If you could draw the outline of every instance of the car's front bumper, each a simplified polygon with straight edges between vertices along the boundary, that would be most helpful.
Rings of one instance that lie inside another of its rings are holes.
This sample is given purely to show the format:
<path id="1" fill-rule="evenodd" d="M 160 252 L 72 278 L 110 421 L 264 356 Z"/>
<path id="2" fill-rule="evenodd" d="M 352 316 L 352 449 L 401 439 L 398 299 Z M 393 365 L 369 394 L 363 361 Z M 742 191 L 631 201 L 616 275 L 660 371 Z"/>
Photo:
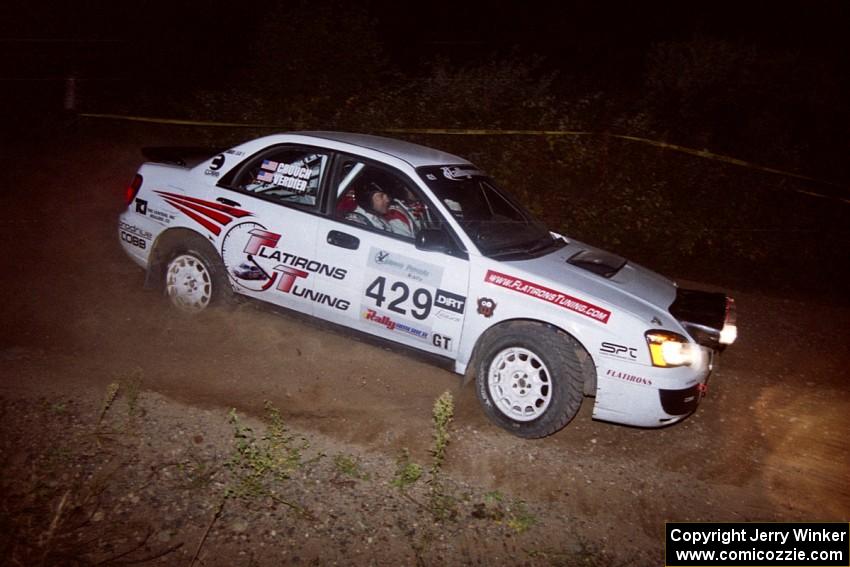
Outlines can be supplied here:
<path id="1" fill-rule="evenodd" d="M 680 421 L 695 411 L 707 390 L 707 381 L 712 370 L 714 361 L 713 353 L 705 348 L 707 365 L 699 371 L 688 367 L 668 369 L 634 366 L 639 369 L 626 372 L 601 366 L 598 370 L 596 396 L 593 415 L 595 419 L 642 427 L 659 427 Z"/>

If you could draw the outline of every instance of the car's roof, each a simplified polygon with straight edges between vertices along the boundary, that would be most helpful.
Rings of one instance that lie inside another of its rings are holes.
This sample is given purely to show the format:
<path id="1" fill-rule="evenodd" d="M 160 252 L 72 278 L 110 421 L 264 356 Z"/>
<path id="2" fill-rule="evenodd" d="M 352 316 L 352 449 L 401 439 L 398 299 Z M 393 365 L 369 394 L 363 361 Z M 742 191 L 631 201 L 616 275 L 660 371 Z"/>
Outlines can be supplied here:
<path id="1" fill-rule="evenodd" d="M 366 134 L 326 131 L 301 131 L 291 133 L 344 143 L 392 155 L 407 162 L 414 167 L 433 165 L 448 165 L 469 164 L 468 160 L 439 150 L 400 140 Z"/>

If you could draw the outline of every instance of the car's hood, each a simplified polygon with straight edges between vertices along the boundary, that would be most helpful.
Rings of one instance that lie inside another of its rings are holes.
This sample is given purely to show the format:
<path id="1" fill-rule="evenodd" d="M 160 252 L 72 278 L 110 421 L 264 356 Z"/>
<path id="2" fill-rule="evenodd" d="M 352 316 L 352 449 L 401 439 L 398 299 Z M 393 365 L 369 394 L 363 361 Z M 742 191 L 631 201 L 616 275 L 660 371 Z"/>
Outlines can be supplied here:
<path id="1" fill-rule="evenodd" d="M 676 296 L 676 283 L 652 271 L 610 253 L 570 239 L 568 245 L 550 254 L 533 259 L 504 263 L 521 270 L 541 284 L 565 291 L 571 290 L 578 296 L 588 299 L 595 298 L 621 309 L 625 309 L 648 322 L 661 312 L 666 320 L 670 315 L 668 310 Z"/>

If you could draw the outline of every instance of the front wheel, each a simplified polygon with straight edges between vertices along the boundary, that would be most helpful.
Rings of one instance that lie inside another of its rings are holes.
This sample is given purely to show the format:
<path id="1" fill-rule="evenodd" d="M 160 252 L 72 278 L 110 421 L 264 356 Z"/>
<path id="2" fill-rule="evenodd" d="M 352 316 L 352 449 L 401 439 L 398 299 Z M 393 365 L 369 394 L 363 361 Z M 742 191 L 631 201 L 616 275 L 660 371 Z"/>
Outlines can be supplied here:
<path id="1" fill-rule="evenodd" d="M 562 429 L 577 413 L 583 400 L 583 379 L 582 366 L 576 351 L 581 347 L 571 336 L 547 326 L 531 322 L 512 322 L 500 326 L 489 332 L 481 346 L 476 384 L 476 392 L 486 414 L 496 424 L 516 435 L 526 438 L 538 438 L 548 436 Z"/>
<path id="2" fill-rule="evenodd" d="M 173 253 L 165 268 L 165 292 L 172 306 L 187 314 L 199 313 L 211 305 L 229 300 L 233 294 L 222 262 L 210 245 L 201 239 L 192 238 Z"/>

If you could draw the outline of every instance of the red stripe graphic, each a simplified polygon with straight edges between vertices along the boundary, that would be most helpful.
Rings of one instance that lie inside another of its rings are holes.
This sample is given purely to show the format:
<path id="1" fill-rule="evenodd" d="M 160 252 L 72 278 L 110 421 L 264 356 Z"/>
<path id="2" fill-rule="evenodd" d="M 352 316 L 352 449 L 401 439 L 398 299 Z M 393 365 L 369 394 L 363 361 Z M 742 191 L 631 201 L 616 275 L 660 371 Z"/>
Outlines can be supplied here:
<path id="1" fill-rule="evenodd" d="M 198 204 L 183 202 L 173 198 L 165 196 L 165 200 L 173 205 L 181 205 L 205 216 L 223 225 L 227 224 L 233 220 L 233 217 Z"/>
<path id="2" fill-rule="evenodd" d="M 488 270 L 484 280 L 485 282 L 531 296 L 575 312 L 606 324 L 611 315 L 609 311 L 576 298 L 543 286 L 519 278 Z"/>
<path id="3" fill-rule="evenodd" d="M 212 222 L 189 209 L 177 203 L 170 203 L 176 208 L 203 226 L 216 235 L 219 235 L 221 231 L 221 227 Z"/>
<path id="4" fill-rule="evenodd" d="M 171 205 L 206 228 L 215 235 L 219 235 L 222 227 L 233 221 L 235 217 L 239 218 L 252 215 L 252 213 L 235 207 L 164 191 L 154 191 L 160 195 Z"/>
<path id="5" fill-rule="evenodd" d="M 171 193 L 162 191 L 155 191 L 160 195 L 174 198 L 187 203 L 195 203 L 227 213 L 234 217 L 239 218 L 252 215 L 252 213 L 239 208 L 230 206 L 215 202 L 206 201 L 201 199 L 190 197 L 184 195 Z"/>

